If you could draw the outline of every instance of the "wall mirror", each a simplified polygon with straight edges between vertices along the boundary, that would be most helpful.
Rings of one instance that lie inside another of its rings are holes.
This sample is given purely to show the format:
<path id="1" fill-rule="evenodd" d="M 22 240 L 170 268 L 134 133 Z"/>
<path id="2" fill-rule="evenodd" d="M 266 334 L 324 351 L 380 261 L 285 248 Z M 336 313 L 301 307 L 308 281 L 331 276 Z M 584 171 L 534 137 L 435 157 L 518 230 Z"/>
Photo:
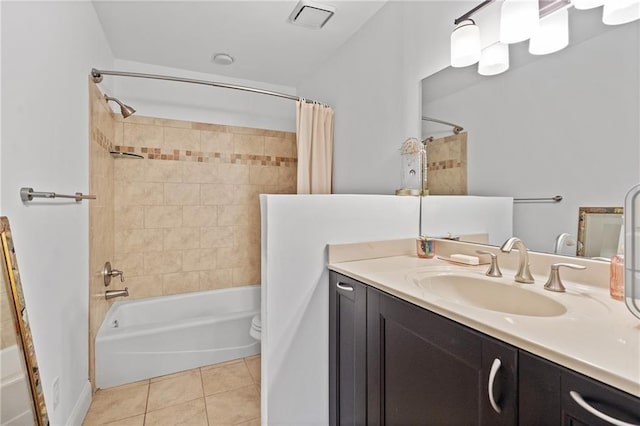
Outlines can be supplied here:
<path id="1" fill-rule="evenodd" d="M 506 72 L 492 76 L 479 76 L 476 65 L 463 68 L 446 68 L 422 80 L 422 115 L 461 125 L 467 134 L 467 161 L 468 195 L 507 196 L 517 198 L 546 198 L 550 201 L 514 202 L 513 233 L 522 239 L 530 250 L 553 253 L 557 236 L 567 233 L 574 244 L 560 253 L 575 256 L 578 228 L 578 211 L 583 206 L 603 207 L 624 205 L 625 192 L 640 181 L 640 96 L 640 21 L 616 26 L 602 24 L 602 8 L 579 10 L 569 8 L 569 45 L 562 50 L 548 55 L 536 56 L 528 52 L 528 41 L 509 45 L 510 67 Z M 422 138 L 450 136 L 451 127 L 422 120 Z M 487 13 L 499 13 L 500 1 L 485 8 Z M 549 200 L 556 195 L 564 197 L 559 203 Z M 482 35 L 483 28 L 480 15 L 477 22 Z"/>
<path id="2" fill-rule="evenodd" d="M 31 335 L 27 312 L 23 295 L 19 272 L 8 219 L 0 216 L 0 236 L 2 244 L 2 265 L 0 297 L 0 305 L 2 321 L 0 332 L 1 336 L 0 361 L 1 366 L 0 401 L 0 425 L 32 425 L 45 426 L 49 424 L 34 347 Z"/>

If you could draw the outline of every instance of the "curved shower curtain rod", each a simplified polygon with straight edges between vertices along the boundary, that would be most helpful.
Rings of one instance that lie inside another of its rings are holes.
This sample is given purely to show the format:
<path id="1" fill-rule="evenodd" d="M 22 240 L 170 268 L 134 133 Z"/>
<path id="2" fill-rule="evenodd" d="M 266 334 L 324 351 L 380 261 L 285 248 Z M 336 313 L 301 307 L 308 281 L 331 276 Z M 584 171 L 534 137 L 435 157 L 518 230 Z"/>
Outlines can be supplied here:
<path id="1" fill-rule="evenodd" d="M 319 102 L 284 93 L 272 91 L 245 86 L 231 84 L 211 81 L 192 79 L 162 75 L 106 70 L 100 70 L 92 67 L 91 74 L 94 83 L 101 83 L 104 75 L 108 75 L 129 77 L 162 80 L 204 85 L 238 90 L 267 95 L 297 101 L 304 101 L 308 103 L 315 103 L 327 106 L 326 104 Z"/>
<path id="2" fill-rule="evenodd" d="M 453 127 L 453 133 L 457 135 L 458 134 L 465 129 L 461 126 L 456 124 L 441 120 L 429 117 L 423 116 L 422 119 L 424 121 L 428 121 L 446 125 Z"/>

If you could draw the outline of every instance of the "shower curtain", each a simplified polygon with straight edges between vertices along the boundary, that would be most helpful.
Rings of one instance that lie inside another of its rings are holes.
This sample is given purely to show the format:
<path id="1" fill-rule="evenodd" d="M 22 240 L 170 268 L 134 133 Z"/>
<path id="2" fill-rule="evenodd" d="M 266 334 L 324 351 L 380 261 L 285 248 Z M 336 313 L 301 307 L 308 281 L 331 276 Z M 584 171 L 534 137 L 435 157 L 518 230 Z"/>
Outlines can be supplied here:
<path id="1" fill-rule="evenodd" d="M 332 190 L 332 166 L 334 122 L 334 110 L 327 106 L 315 103 L 308 103 L 304 100 L 299 100 L 297 104 L 296 114 L 297 120 L 297 151 L 298 155 L 297 176 L 297 194 L 330 194 Z"/>

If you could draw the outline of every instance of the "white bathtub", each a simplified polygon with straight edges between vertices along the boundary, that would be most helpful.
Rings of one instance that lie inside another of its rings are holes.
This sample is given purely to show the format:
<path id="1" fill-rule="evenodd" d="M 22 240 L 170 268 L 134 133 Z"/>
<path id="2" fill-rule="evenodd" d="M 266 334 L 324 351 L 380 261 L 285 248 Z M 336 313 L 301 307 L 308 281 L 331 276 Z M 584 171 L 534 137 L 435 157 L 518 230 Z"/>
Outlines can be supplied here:
<path id="1" fill-rule="evenodd" d="M 105 388 L 257 354 L 260 350 L 260 343 L 249 335 L 252 317 L 260 312 L 260 286 L 241 287 L 127 301 L 118 301 L 110 308 L 96 336 L 95 355 L 96 387 Z"/>
<path id="2" fill-rule="evenodd" d="M 33 424 L 35 418 L 33 413 L 33 409 L 30 386 L 22 365 L 24 361 L 21 359 L 22 355 L 16 344 L 0 350 L 0 363 L 1 367 L 0 382 L 0 424 L 5 425 L 26 425 Z"/>

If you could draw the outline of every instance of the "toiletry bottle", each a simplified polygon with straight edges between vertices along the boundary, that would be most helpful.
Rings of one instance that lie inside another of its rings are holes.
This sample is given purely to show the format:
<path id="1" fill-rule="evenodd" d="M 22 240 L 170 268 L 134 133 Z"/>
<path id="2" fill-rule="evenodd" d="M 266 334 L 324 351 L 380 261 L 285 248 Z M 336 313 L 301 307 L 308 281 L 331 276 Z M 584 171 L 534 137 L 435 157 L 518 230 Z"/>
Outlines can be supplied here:
<path id="1" fill-rule="evenodd" d="M 618 253 L 612 257 L 610 265 L 610 294 L 613 299 L 618 300 L 623 300 L 624 298 L 624 246 L 622 242 L 618 249 Z"/>

